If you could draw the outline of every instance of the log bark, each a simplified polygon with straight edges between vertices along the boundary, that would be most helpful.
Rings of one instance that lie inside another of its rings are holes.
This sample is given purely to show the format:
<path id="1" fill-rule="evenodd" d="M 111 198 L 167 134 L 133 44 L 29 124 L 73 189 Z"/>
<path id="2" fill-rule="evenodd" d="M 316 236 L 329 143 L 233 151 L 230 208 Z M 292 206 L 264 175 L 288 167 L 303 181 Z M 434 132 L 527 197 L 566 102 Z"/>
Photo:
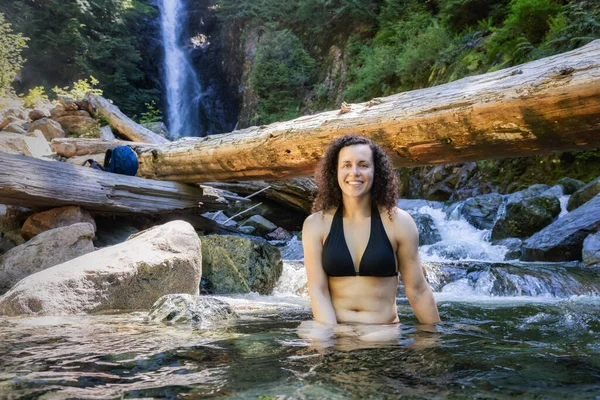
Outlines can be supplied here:
<path id="1" fill-rule="evenodd" d="M 216 188 L 234 192 L 243 195 L 250 195 L 270 186 L 270 188 L 257 195 L 257 197 L 268 199 L 288 207 L 310 214 L 312 205 L 312 200 L 316 194 L 317 188 L 316 184 L 312 178 L 296 178 L 287 180 L 259 181 L 235 182 L 210 182 L 209 185 Z"/>
<path id="2" fill-rule="evenodd" d="M 284 179 L 311 175 L 326 146 L 335 138 L 345 134 L 365 135 L 389 150 L 396 168 L 516 156 L 526 156 L 552 152 L 581 150 L 600 147 L 600 39 L 585 46 L 573 51 L 487 74 L 465 78 L 448 84 L 403 93 L 350 106 L 349 112 L 331 111 L 265 126 L 253 127 L 215 137 L 182 140 L 168 144 L 139 150 L 140 176 L 154 179 L 187 182 L 229 181 Z"/>
<path id="3" fill-rule="evenodd" d="M 67 158 L 86 155 L 104 153 L 109 149 L 112 149 L 118 146 L 127 145 L 133 148 L 138 147 L 150 146 L 146 143 L 135 142 L 120 140 L 109 140 L 82 138 L 54 138 L 51 143 L 52 150 L 56 153 Z"/>
<path id="4" fill-rule="evenodd" d="M 133 141 L 138 142 L 157 144 L 167 143 L 170 141 L 165 138 L 136 123 L 120 111 L 119 108 L 110 103 L 109 101 L 101 96 L 89 92 L 84 98 L 84 101 L 88 103 L 91 109 L 90 112 L 101 116 L 115 129 L 123 136 Z"/>
<path id="5" fill-rule="evenodd" d="M 192 211 L 198 213 L 226 208 L 228 204 L 217 190 L 206 186 L 200 187 L 181 183 L 156 181 L 105 172 L 60 162 L 39 160 L 30 157 L 0 153 L 0 204 L 39 208 L 45 208 L 72 205 L 77 205 L 93 212 L 111 214 L 127 214 L 131 213 L 154 214 L 168 213 L 176 211 Z"/>

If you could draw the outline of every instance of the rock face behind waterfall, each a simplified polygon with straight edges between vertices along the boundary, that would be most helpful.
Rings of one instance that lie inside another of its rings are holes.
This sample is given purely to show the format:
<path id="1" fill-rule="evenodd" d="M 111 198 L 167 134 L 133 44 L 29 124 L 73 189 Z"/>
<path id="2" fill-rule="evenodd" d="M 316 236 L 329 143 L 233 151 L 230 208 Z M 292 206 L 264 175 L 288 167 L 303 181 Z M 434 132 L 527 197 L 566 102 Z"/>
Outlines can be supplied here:
<path id="1" fill-rule="evenodd" d="M 582 247 L 584 239 L 590 234 L 600 230 L 600 193 L 583 205 L 551 224 L 525 241 L 523 249 L 523 256 L 521 259 L 525 261 L 559 261 L 582 260 Z"/>
<path id="2" fill-rule="evenodd" d="M 78 223 L 68 226 L 49 230 L 41 233 L 29 241 L 8 251 L 0 257 L 0 295 L 4 293 L 20 280 L 32 274 L 65 262 L 94 251 L 94 246 L 92 242 L 94 235 L 94 227 L 88 223 Z"/>
<path id="3" fill-rule="evenodd" d="M 131 237 L 124 243 L 93 252 L 37 273 L 22 280 L 0 299 L 0 313 L 11 316 L 23 314 L 75 314 L 108 310 L 130 310 L 149 309 L 160 296 L 172 293 L 185 293 L 197 295 L 202 272 L 201 261 L 200 241 L 193 227 L 186 222 L 174 221 L 139 233 Z"/>
<path id="4" fill-rule="evenodd" d="M 203 269 L 205 279 L 209 281 L 212 293 L 242 293 L 257 292 L 261 294 L 270 294 L 282 272 L 283 266 L 280 252 L 277 248 L 258 238 L 218 235 L 201 236 L 202 244 Z"/>

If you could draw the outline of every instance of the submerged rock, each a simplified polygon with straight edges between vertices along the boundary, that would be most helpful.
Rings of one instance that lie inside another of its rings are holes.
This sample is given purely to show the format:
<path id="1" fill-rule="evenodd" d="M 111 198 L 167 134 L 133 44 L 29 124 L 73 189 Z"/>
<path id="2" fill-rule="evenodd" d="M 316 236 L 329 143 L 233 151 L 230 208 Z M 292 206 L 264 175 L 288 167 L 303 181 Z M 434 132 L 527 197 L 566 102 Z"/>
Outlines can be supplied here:
<path id="1" fill-rule="evenodd" d="M 55 208 L 44 212 L 34 214 L 27 218 L 21 229 L 21 233 L 25 239 L 29 239 L 47 230 L 70 225 L 81 222 L 90 223 L 96 231 L 96 224 L 88 211 L 76 206 L 68 206 L 66 207 Z"/>
<path id="2" fill-rule="evenodd" d="M 213 292 L 221 294 L 230 293 L 244 293 L 257 292 L 261 294 L 270 294 L 282 272 L 282 260 L 279 250 L 265 241 L 258 238 L 222 235 L 209 235 L 202 237 L 202 254 L 204 278 L 209 281 Z"/>
<path id="3" fill-rule="evenodd" d="M 586 185 L 582 187 L 570 196 L 567 206 L 567 210 L 571 211 L 579 207 L 590 200 L 600 192 L 600 176 L 590 182 Z"/>
<path id="4" fill-rule="evenodd" d="M 198 294 L 202 268 L 200 241 L 193 227 L 188 223 L 181 221 L 173 221 L 161 226 L 157 226 L 130 237 L 126 242 L 90 253 L 31 275 L 18 282 L 13 288 L 0 298 L 0 313 L 11 316 L 23 314 L 50 314 L 59 315 L 114 310 L 148 310 L 158 298 L 166 294 L 181 293 Z"/>
<path id="5" fill-rule="evenodd" d="M 78 223 L 65 227 L 61 227 L 43 232 L 27 242 L 9 250 L 0 258 L 0 294 L 3 294 L 19 281 L 28 276 L 45 269 L 65 262 L 94 251 L 92 240 L 94 236 L 94 227 L 88 223 Z"/>
<path id="6" fill-rule="evenodd" d="M 239 317 L 230 307 L 227 303 L 214 298 L 203 296 L 187 294 L 168 294 L 158 299 L 151 308 L 148 315 L 147 320 L 165 323 L 176 324 L 189 324 L 199 328 L 204 328 L 211 325 L 235 321 Z"/>
<path id="7" fill-rule="evenodd" d="M 583 243 L 582 255 L 582 259 L 585 264 L 590 267 L 600 267 L 600 232 L 595 232 L 597 233 L 587 236 Z"/>
<path id="8" fill-rule="evenodd" d="M 593 199 L 571 212 L 562 217 L 525 241 L 522 260 L 527 261 L 561 261 L 582 260 L 582 247 L 584 239 L 590 234 L 596 232 L 600 229 L 600 195 L 596 195 Z"/>

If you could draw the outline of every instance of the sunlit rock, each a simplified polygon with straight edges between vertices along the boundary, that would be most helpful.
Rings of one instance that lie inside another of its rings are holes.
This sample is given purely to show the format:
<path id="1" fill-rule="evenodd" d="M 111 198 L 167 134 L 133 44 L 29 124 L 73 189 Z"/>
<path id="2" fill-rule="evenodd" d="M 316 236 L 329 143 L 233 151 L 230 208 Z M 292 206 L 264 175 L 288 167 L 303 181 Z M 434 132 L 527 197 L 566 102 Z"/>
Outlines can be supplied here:
<path id="1" fill-rule="evenodd" d="M 21 229 L 21 233 L 24 238 L 29 239 L 47 230 L 70 225 L 81 222 L 86 222 L 91 224 L 95 231 L 96 225 L 89 212 L 79 207 L 73 206 L 55 208 L 44 212 L 34 214 L 27 218 Z"/>
<path id="2" fill-rule="evenodd" d="M 130 237 L 126 242 L 87 254 L 62 264 L 46 269 L 21 280 L 13 288 L 0 298 L 0 313 L 11 316 L 23 314 L 43 314 L 58 315 L 115 310 L 148 310 L 159 297 L 173 293 L 185 293 L 197 295 L 202 272 L 202 262 L 199 238 L 193 227 L 188 223 L 181 221 L 174 221 L 163 225 L 154 227 Z"/>
<path id="3" fill-rule="evenodd" d="M 45 269 L 65 262 L 94 251 L 92 240 L 94 236 L 94 227 L 88 223 L 79 223 L 68 226 L 49 230 L 41 233 L 29 241 L 7 251 L 0 259 L 0 294 L 3 294 L 21 279 Z"/>

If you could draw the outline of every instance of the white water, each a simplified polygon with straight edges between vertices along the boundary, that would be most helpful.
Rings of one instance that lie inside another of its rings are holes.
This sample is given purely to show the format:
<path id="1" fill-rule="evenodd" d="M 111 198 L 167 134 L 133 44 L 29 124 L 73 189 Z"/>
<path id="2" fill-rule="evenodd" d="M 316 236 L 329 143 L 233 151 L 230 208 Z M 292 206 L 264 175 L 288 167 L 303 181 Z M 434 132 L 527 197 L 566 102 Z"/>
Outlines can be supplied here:
<path id="1" fill-rule="evenodd" d="M 183 29 L 186 25 L 185 16 L 181 0 L 159 0 L 158 4 L 161 16 L 161 24 L 162 40 L 165 54 L 164 59 L 165 82 L 167 97 L 167 118 L 169 131 L 174 138 L 185 136 L 198 136 L 200 132 L 195 132 L 199 124 L 199 103 L 203 93 L 196 74 L 191 64 L 183 42 Z"/>

